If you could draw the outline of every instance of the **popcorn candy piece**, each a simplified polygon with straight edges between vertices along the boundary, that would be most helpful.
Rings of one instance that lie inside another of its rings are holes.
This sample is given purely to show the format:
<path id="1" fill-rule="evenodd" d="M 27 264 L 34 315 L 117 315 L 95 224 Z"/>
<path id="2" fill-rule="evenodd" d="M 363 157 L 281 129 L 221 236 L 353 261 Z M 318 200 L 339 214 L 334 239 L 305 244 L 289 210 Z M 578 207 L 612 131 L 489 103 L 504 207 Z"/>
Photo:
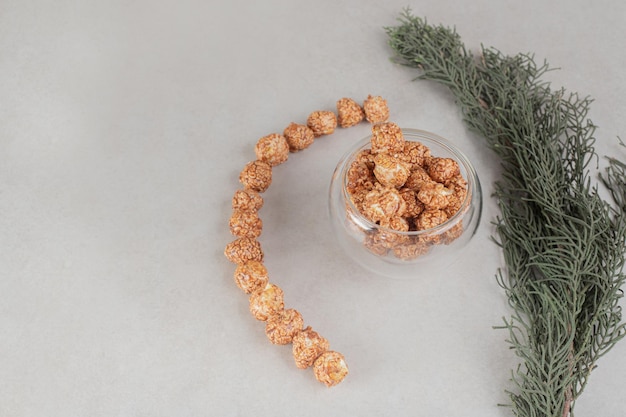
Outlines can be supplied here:
<path id="1" fill-rule="evenodd" d="M 447 182 L 458 175 L 460 175 L 460 168 L 458 164 L 454 159 L 448 158 L 432 157 L 428 162 L 428 173 L 433 180 L 442 184 Z"/>
<path id="2" fill-rule="evenodd" d="M 425 207 L 423 203 L 417 199 L 417 195 L 415 191 L 409 188 L 403 188 L 398 191 L 404 200 L 406 204 L 406 208 L 405 217 L 409 218 L 413 218 L 419 216 Z"/>
<path id="3" fill-rule="evenodd" d="M 407 180 L 404 185 L 404 187 L 417 191 L 421 189 L 424 184 L 432 183 L 433 182 L 426 170 L 419 166 L 414 166 Z"/>
<path id="4" fill-rule="evenodd" d="M 373 172 L 376 178 L 383 186 L 399 188 L 406 182 L 410 174 L 410 170 L 406 164 L 398 159 L 384 153 L 375 155 L 374 162 L 375 166 Z"/>
<path id="5" fill-rule="evenodd" d="M 395 188 L 386 188 L 379 186 L 365 195 L 363 203 L 363 215 L 372 221 L 377 222 L 383 219 L 396 216 L 403 216 L 406 211 L 406 203 L 399 193 Z"/>
<path id="6" fill-rule="evenodd" d="M 313 130 L 305 125 L 295 123 L 291 123 L 283 130 L 283 136 L 286 138 L 290 151 L 293 152 L 299 151 L 305 149 L 311 145 L 314 141 L 315 136 Z"/>
<path id="7" fill-rule="evenodd" d="M 337 126 L 337 119 L 335 114 L 331 111 L 313 111 L 307 119 L 307 125 L 313 132 L 315 137 L 318 137 L 324 135 L 332 134 Z"/>
<path id="8" fill-rule="evenodd" d="M 371 131 L 372 131 L 371 142 L 371 152 L 374 154 L 383 153 L 394 154 L 403 153 L 405 142 L 404 136 L 400 127 L 394 123 L 390 122 L 386 122 L 373 125 Z"/>
<path id="9" fill-rule="evenodd" d="M 242 190 L 237 190 L 234 195 L 232 201 L 232 207 L 234 210 L 245 211 L 257 211 L 261 209 L 264 203 L 263 199 L 259 193 L 251 189 L 244 189 Z"/>
<path id="10" fill-rule="evenodd" d="M 258 160 L 247 163 L 241 172 L 239 179 L 246 189 L 254 190 L 261 193 L 267 190 L 271 184 L 272 178 L 272 167 L 266 162 Z"/>
<path id="11" fill-rule="evenodd" d="M 305 369 L 312 365 L 317 358 L 323 353 L 329 349 L 329 344 L 328 340 L 321 336 L 316 332 L 312 330 L 310 326 L 309 326 L 295 334 L 292 343 L 292 352 L 297 367 L 301 369 Z"/>
<path id="12" fill-rule="evenodd" d="M 328 387 L 334 386 L 340 383 L 348 375 L 348 368 L 345 362 L 344 356 L 340 353 L 333 351 L 326 351 L 315 360 L 313 366 L 315 376 L 317 380 L 323 383 Z"/>
<path id="13" fill-rule="evenodd" d="M 367 121 L 373 124 L 380 123 L 387 121 L 389 117 L 389 109 L 387 105 L 387 101 L 380 96 L 376 96 L 368 95 L 367 99 L 363 102 L 363 108 Z"/>
<path id="14" fill-rule="evenodd" d="M 409 225 L 407 220 L 403 217 L 395 216 L 395 217 L 387 218 L 380 220 L 380 226 L 391 230 L 378 229 L 376 232 L 376 238 L 380 245 L 390 249 L 403 244 L 409 241 L 409 236 L 402 233 L 396 233 L 390 230 L 405 232 L 409 231 Z"/>
<path id="15" fill-rule="evenodd" d="M 426 146 L 419 142 L 413 141 L 405 141 L 404 147 L 402 152 L 393 155 L 406 162 L 411 165 L 411 169 L 415 169 L 417 167 L 423 167 L 426 159 L 431 158 L 431 153 L 430 149 Z"/>
<path id="16" fill-rule="evenodd" d="M 270 316 L 267 321 L 265 332 L 270 341 L 274 344 L 284 345 L 290 343 L 298 332 L 302 330 L 303 326 L 303 319 L 300 313 L 294 309 L 279 310 L 276 314 Z"/>
<path id="17" fill-rule="evenodd" d="M 264 321 L 268 320 L 269 317 L 284 309 L 284 293 L 281 288 L 268 282 L 265 287 L 252 293 L 249 299 L 249 308 L 251 313 L 257 320 Z"/>
<path id="18" fill-rule="evenodd" d="M 443 209 L 449 204 L 448 197 L 454 192 L 446 188 L 441 183 L 435 182 L 431 182 L 422 185 L 417 195 L 418 200 L 424 204 L 427 209 Z"/>
<path id="19" fill-rule="evenodd" d="M 239 265 L 237 267 L 234 273 L 234 279 L 237 286 L 243 291 L 248 294 L 265 287 L 269 281 L 267 269 L 261 262 L 252 260 Z"/>
<path id="20" fill-rule="evenodd" d="M 346 188 L 349 194 L 355 194 L 359 191 L 368 191 L 373 189 L 376 182 L 376 179 L 373 172 L 365 163 L 358 160 L 356 160 L 351 163 L 347 173 L 347 181 Z"/>
<path id="21" fill-rule="evenodd" d="M 286 138 L 282 135 L 273 133 L 260 138 L 255 146 L 255 152 L 257 159 L 266 162 L 271 166 L 275 166 L 287 161 L 289 154 L 289 145 Z"/>
<path id="22" fill-rule="evenodd" d="M 428 253 L 431 247 L 427 242 L 419 238 L 413 239 L 411 241 L 393 248 L 393 255 L 399 259 L 406 260 L 413 260 Z"/>
<path id="23" fill-rule="evenodd" d="M 257 211 L 249 211 L 235 210 L 231 216 L 229 223 L 230 230 L 233 235 L 239 237 L 255 238 L 260 236 L 262 229 L 262 221 L 258 216 Z"/>
<path id="24" fill-rule="evenodd" d="M 448 218 L 444 211 L 437 209 L 425 209 L 416 220 L 416 226 L 418 230 L 425 230 L 433 228 L 445 222 Z"/>
<path id="25" fill-rule="evenodd" d="M 359 123 L 364 119 L 365 115 L 364 111 L 358 103 L 353 100 L 349 98 L 343 98 L 338 100 L 336 105 L 337 109 L 338 117 L 338 122 L 341 127 L 345 128 L 353 126 Z"/>
<path id="26" fill-rule="evenodd" d="M 224 253 L 228 260 L 236 264 L 242 264 L 252 260 L 262 261 L 264 255 L 259 242 L 255 238 L 242 237 L 244 238 L 239 238 L 227 244 Z"/>

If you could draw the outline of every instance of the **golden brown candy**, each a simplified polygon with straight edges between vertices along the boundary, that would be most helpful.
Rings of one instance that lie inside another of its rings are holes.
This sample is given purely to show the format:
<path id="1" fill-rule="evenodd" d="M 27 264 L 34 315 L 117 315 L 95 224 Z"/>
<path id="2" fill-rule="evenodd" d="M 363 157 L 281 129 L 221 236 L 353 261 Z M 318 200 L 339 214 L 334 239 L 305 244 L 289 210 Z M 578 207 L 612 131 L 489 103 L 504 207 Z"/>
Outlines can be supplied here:
<path id="1" fill-rule="evenodd" d="M 307 119 L 307 125 L 313 132 L 315 137 L 318 137 L 324 135 L 332 134 L 337 126 L 337 119 L 335 113 L 331 111 L 313 111 Z"/>
<path id="2" fill-rule="evenodd" d="M 310 326 L 302 330 L 295 335 L 292 341 L 292 352 L 297 368 L 304 369 L 312 365 L 314 362 L 321 354 L 329 349 L 329 344 L 328 340 L 321 336 L 316 332 L 312 330 Z"/>
<path id="3" fill-rule="evenodd" d="M 428 173 L 433 180 L 443 184 L 447 182 L 456 176 L 460 175 L 460 168 L 457 162 L 450 158 L 446 158 L 434 157 L 429 160 L 428 165 Z"/>
<path id="4" fill-rule="evenodd" d="M 258 216 L 257 211 L 251 211 L 235 210 L 232 214 L 229 223 L 231 234 L 238 237 L 244 237 L 255 238 L 260 236 L 262 229 L 262 221 Z"/>
<path id="5" fill-rule="evenodd" d="M 373 125 L 371 130 L 372 134 L 370 141 L 371 143 L 371 152 L 374 154 L 382 153 L 395 154 L 399 154 L 403 152 L 405 145 L 405 140 L 401 128 L 393 122 L 386 122 Z"/>
<path id="6" fill-rule="evenodd" d="M 303 327 L 303 319 L 300 313 L 294 309 L 284 309 L 286 310 L 281 310 L 271 316 L 267 319 L 265 332 L 267 336 L 272 343 L 282 345 L 290 343 L 293 339 L 297 332 L 301 331 Z"/>
<path id="7" fill-rule="evenodd" d="M 224 253 L 228 260 L 236 264 L 242 264 L 251 260 L 262 261 L 264 255 L 260 244 L 256 239 L 244 237 L 243 238 L 239 238 L 227 244 Z"/>
<path id="8" fill-rule="evenodd" d="M 344 356 L 340 353 L 333 351 L 326 351 L 315 360 L 313 366 L 316 379 L 324 384 L 328 387 L 334 386 L 341 382 L 348 375 L 348 368 L 345 362 Z"/>
<path id="9" fill-rule="evenodd" d="M 239 265 L 238 265 L 234 273 L 234 279 L 238 287 L 247 294 L 248 294 L 265 287 L 269 280 L 266 267 L 259 261 L 252 260 Z"/>
<path id="10" fill-rule="evenodd" d="M 343 98 L 338 100 L 336 105 L 337 109 L 338 117 L 338 122 L 341 127 L 345 128 L 353 126 L 359 123 L 364 119 L 365 115 L 364 111 L 359 104 L 355 101 L 349 98 Z"/>
<path id="11" fill-rule="evenodd" d="M 403 162 L 396 158 L 385 153 L 379 153 L 374 159 L 375 166 L 373 171 L 374 175 L 380 184 L 387 187 L 391 187 L 400 188 L 407 180 L 410 174 L 410 170 L 406 163 Z"/>
<path id="12" fill-rule="evenodd" d="M 268 320 L 269 317 L 284 309 L 284 293 L 281 288 L 268 282 L 263 288 L 256 291 L 251 294 L 249 300 L 249 308 L 251 313 L 257 320 L 264 321 Z"/>
<path id="13" fill-rule="evenodd" d="M 372 221 L 377 222 L 383 219 L 396 216 L 403 216 L 406 211 L 406 204 L 403 198 L 395 188 L 385 188 L 380 186 L 367 193 L 363 202 L 363 215 Z"/>
<path id="14" fill-rule="evenodd" d="M 389 109 L 387 105 L 387 101 L 380 96 L 376 96 L 368 95 L 368 97 L 363 104 L 363 108 L 367 121 L 373 124 L 384 122 L 388 120 L 389 116 Z"/>
<path id="15" fill-rule="evenodd" d="M 263 205 L 264 201 L 260 194 L 256 191 L 251 189 L 245 189 L 241 190 L 237 190 L 234 195 L 232 201 L 232 207 L 234 210 L 247 211 L 257 211 L 261 209 Z"/>
<path id="16" fill-rule="evenodd" d="M 247 163 L 241 172 L 239 179 L 246 189 L 250 189 L 262 193 L 268 189 L 272 180 L 272 167 L 266 162 L 258 160 Z"/>
<path id="17" fill-rule="evenodd" d="M 274 133 L 265 136 L 259 139 L 255 147 L 255 152 L 257 159 L 266 162 L 271 166 L 275 166 L 287 161 L 289 154 L 289 145 L 285 137 L 279 134 Z"/>
<path id="18" fill-rule="evenodd" d="M 302 150 L 310 146 L 314 141 L 315 136 L 313 131 L 308 126 L 300 124 L 295 123 L 291 123 L 283 130 L 283 135 L 286 139 L 291 152 L 294 152 Z"/>

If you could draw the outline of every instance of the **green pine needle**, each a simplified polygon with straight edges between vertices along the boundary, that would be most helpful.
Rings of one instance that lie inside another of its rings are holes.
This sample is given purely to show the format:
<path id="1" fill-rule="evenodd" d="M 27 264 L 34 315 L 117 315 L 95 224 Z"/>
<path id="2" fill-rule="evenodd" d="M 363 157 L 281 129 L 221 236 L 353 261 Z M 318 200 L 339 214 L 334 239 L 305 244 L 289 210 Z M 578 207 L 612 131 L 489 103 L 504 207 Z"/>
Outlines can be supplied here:
<path id="1" fill-rule="evenodd" d="M 626 279 L 623 270 L 626 247 L 626 164 L 613 158 L 602 181 L 611 192 L 616 204 L 612 205 L 602 199 L 591 179 L 590 164 L 598 159 L 594 149 L 595 126 L 587 117 L 591 100 L 560 90 L 553 91 L 541 78 L 550 69 L 547 63 L 537 64 L 531 55 L 506 56 L 493 49 L 482 47 L 480 57 L 473 56 L 465 47 L 455 29 L 430 25 L 407 9 L 401 14 L 398 26 L 385 28 L 397 62 L 420 69 L 419 78 L 439 82 L 449 88 L 461 109 L 467 126 L 486 139 L 488 146 L 500 157 L 503 169 L 502 177 L 495 185 L 495 194 L 501 214 L 495 221 L 496 231 L 494 238 L 503 250 L 505 265 L 497 274 L 497 281 L 504 290 L 514 313 L 498 327 L 508 332 L 508 342 L 520 361 L 520 366 L 512 371 L 513 389 L 508 391 L 513 415 L 520 417 L 566 417 L 572 415 L 575 401 L 581 394 L 599 358 L 609 351 L 626 333 L 618 300 L 623 296 L 621 288 Z"/>

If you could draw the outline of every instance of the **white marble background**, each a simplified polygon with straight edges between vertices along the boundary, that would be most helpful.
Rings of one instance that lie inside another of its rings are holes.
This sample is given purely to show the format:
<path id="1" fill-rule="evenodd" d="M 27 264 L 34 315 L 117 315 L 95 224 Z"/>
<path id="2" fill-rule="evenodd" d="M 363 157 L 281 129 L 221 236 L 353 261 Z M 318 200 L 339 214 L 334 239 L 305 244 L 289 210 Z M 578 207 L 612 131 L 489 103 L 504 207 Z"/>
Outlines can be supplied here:
<path id="1" fill-rule="evenodd" d="M 528 51 L 562 69 L 549 75 L 554 84 L 595 98 L 590 116 L 599 127 L 597 148 L 600 155 L 620 153 L 615 138 L 626 135 L 626 24 L 626 3 L 620 1 L 554 0 L 398 1 L 319 0 L 315 1 L 131 0 L 3 0 L 0 4 L 0 417 L 146 416 L 397 416 L 496 417 L 512 415 L 503 404 L 515 358 L 504 341 L 506 333 L 492 329 L 510 312 L 493 276 L 501 262 L 499 251 L 489 240 L 496 209 L 490 195 L 498 161 L 462 124 L 458 110 L 442 86 L 412 81 L 415 71 L 392 64 L 383 27 L 391 25 L 406 5 L 431 22 L 456 27 L 470 49 L 491 45 L 510 55 Z M 365 124 L 322 139 L 275 170 L 273 187 L 265 194 L 263 245 L 272 280 L 284 289 L 287 303 L 301 311 L 306 321 L 330 339 L 332 347 L 345 354 L 352 373 L 341 385 L 329 390 L 293 365 L 289 348 L 269 344 L 262 325 L 247 312 L 247 299 L 232 282 L 233 266 L 221 255 L 229 236 L 230 201 L 241 167 L 254 157 L 253 147 L 259 137 L 282 129 L 291 121 L 302 122 L 313 109 L 333 109 L 336 99 L 346 96 L 361 100 L 371 93 L 387 97 L 395 123 L 428 130 L 452 139 L 474 160 L 485 191 L 485 211 L 479 232 L 446 275 L 423 273 L 413 281 L 388 281 L 356 268 L 336 247 L 326 215 L 326 192 L 332 171 L 342 152 L 368 132 Z M 602 359 L 576 409 L 578 416 L 624 416 L 623 387 L 626 383 L 626 341 Z"/>

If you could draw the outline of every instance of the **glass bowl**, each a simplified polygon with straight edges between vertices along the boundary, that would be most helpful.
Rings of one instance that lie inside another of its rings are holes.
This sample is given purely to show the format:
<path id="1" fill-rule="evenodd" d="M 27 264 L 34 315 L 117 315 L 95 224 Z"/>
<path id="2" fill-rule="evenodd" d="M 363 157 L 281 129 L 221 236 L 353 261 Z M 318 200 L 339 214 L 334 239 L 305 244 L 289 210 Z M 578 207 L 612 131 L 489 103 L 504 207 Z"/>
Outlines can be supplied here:
<path id="1" fill-rule="evenodd" d="M 341 158 L 333 174 L 329 191 L 329 212 L 333 230 L 341 247 L 356 263 L 377 274 L 395 278 L 414 278 L 424 273 L 444 269 L 458 259 L 458 254 L 474 235 L 480 222 L 482 207 L 482 193 L 480 183 L 474 168 L 466 156 L 455 146 L 447 140 L 432 133 L 415 129 L 401 128 L 406 141 L 419 142 L 429 148 L 432 157 L 451 158 L 457 162 L 462 176 L 467 182 L 467 192 L 460 202 L 460 208 L 442 223 L 429 229 L 403 232 L 384 227 L 366 218 L 357 208 L 348 191 L 348 170 L 359 153 L 370 148 L 371 136 L 364 138 L 357 143 Z"/>

